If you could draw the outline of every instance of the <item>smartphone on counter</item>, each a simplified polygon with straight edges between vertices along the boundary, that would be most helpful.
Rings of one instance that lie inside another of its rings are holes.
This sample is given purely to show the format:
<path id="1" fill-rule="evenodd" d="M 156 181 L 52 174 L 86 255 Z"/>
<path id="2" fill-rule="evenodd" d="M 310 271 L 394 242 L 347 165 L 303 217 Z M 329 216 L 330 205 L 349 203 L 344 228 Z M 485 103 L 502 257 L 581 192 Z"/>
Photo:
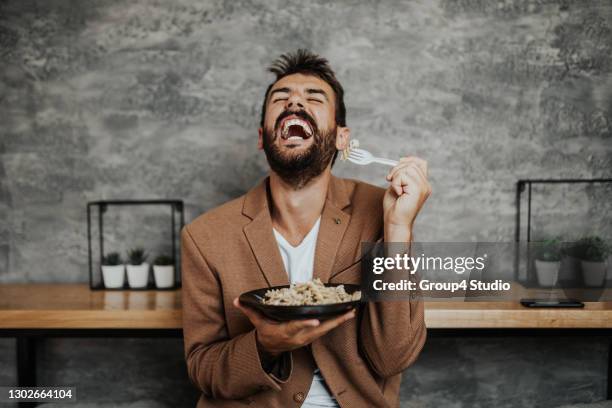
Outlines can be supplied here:
<path id="1" fill-rule="evenodd" d="M 534 308 L 584 308 L 584 303 L 574 299 L 521 299 L 520 303 L 525 307 Z"/>

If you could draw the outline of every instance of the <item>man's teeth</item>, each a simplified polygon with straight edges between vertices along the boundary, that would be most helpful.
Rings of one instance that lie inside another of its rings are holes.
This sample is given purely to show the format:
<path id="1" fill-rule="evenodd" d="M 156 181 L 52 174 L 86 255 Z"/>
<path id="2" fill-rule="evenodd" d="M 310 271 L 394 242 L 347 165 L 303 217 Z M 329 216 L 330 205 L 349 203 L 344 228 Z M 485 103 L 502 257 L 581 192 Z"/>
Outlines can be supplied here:
<path id="1" fill-rule="evenodd" d="M 287 137 L 288 131 L 290 127 L 295 125 L 300 126 L 301 126 L 307 136 L 312 136 L 312 131 L 310 127 L 304 120 L 295 118 L 294 119 L 290 119 L 284 122 L 282 132 L 283 136 Z M 301 139 L 300 137 L 292 136 L 292 137 L 288 139 L 297 138 Z"/>

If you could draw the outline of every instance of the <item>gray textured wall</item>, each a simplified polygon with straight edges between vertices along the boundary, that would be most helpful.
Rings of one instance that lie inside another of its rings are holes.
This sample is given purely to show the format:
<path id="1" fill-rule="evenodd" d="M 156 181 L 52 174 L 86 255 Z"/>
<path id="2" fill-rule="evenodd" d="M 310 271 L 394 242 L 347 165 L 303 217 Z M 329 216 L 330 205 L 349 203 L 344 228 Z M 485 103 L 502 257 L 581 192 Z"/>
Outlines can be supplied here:
<path id="1" fill-rule="evenodd" d="M 187 202 L 187 219 L 244 192 L 266 173 L 265 159 L 255 148 L 260 101 L 270 78 L 263 69 L 279 53 L 299 47 L 311 48 L 329 58 L 346 88 L 349 126 L 363 145 L 382 155 L 417 154 L 429 160 L 434 193 L 417 225 L 419 240 L 510 240 L 514 229 L 513 183 L 521 177 L 609 177 L 612 163 L 612 4 L 608 1 L 495 1 L 479 0 L 390 2 L 364 1 L 313 2 L 291 1 L 1 1 L 0 7 L 0 282 L 86 280 L 85 202 L 92 199 L 178 197 Z M 417 406 L 514 406 L 556 406 L 565 400 L 590 401 L 603 398 L 602 342 L 564 340 L 515 342 L 480 341 L 432 340 L 415 369 L 409 372 L 402 395 Z M 67 360 L 75 342 L 55 339 L 47 348 L 50 368 L 44 375 L 51 385 L 73 377 L 92 385 L 112 368 L 93 368 L 110 359 L 133 380 L 133 391 L 122 389 L 121 375 L 104 381 L 120 388 L 116 401 L 142 400 L 152 386 L 189 392 L 179 363 L 180 343 L 174 343 L 175 359 L 151 374 L 143 366 L 153 362 L 146 353 L 166 351 L 166 345 L 115 340 L 136 355 L 127 362 L 117 359 L 107 341 L 78 342 L 97 358 Z M 340 162 L 335 173 L 382 184 L 385 168 L 358 168 Z M 582 358 L 564 361 L 581 367 L 564 370 L 552 383 L 547 373 L 558 366 L 568 346 L 577 347 Z M 98 387 L 85 385 L 92 400 L 107 401 L 110 396 Z M 12 364 L 1 359 L 0 380 L 11 377 Z M 533 387 L 520 403 L 511 402 L 523 386 Z M 12 349 L 10 341 L 2 341 L 1 348 Z M 530 381 L 517 374 L 531 371 Z M 486 360 L 475 364 L 476 355 Z M 447 360 L 456 370 L 446 369 Z M 67 365 L 74 373 L 61 371 Z"/>

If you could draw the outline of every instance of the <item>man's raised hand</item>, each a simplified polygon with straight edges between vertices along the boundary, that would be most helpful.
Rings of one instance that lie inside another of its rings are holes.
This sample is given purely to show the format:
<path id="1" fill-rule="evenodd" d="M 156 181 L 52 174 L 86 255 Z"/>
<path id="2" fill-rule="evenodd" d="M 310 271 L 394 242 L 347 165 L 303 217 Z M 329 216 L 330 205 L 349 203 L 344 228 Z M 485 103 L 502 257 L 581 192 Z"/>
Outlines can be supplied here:
<path id="1" fill-rule="evenodd" d="M 401 158 L 398 164 L 390 170 L 386 178 L 390 184 L 383 198 L 384 222 L 386 229 L 404 229 L 411 231 L 416 216 L 431 193 L 431 187 L 428 181 L 428 173 L 427 162 L 417 157 L 409 156 L 410 157 Z"/>

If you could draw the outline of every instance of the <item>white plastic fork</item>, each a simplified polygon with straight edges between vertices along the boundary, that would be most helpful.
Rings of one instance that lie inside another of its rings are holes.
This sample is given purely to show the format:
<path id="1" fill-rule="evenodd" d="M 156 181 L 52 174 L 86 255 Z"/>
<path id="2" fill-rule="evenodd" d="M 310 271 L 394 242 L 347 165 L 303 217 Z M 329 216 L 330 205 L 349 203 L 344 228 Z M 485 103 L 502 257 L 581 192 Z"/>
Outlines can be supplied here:
<path id="1" fill-rule="evenodd" d="M 374 157 L 370 152 L 363 149 L 352 148 L 349 153 L 348 160 L 356 164 L 363 165 L 367 165 L 375 162 L 378 163 L 388 165 L 393 167 L 397 165 L 398 161 L 393 160 L 384 158 Z"/>

